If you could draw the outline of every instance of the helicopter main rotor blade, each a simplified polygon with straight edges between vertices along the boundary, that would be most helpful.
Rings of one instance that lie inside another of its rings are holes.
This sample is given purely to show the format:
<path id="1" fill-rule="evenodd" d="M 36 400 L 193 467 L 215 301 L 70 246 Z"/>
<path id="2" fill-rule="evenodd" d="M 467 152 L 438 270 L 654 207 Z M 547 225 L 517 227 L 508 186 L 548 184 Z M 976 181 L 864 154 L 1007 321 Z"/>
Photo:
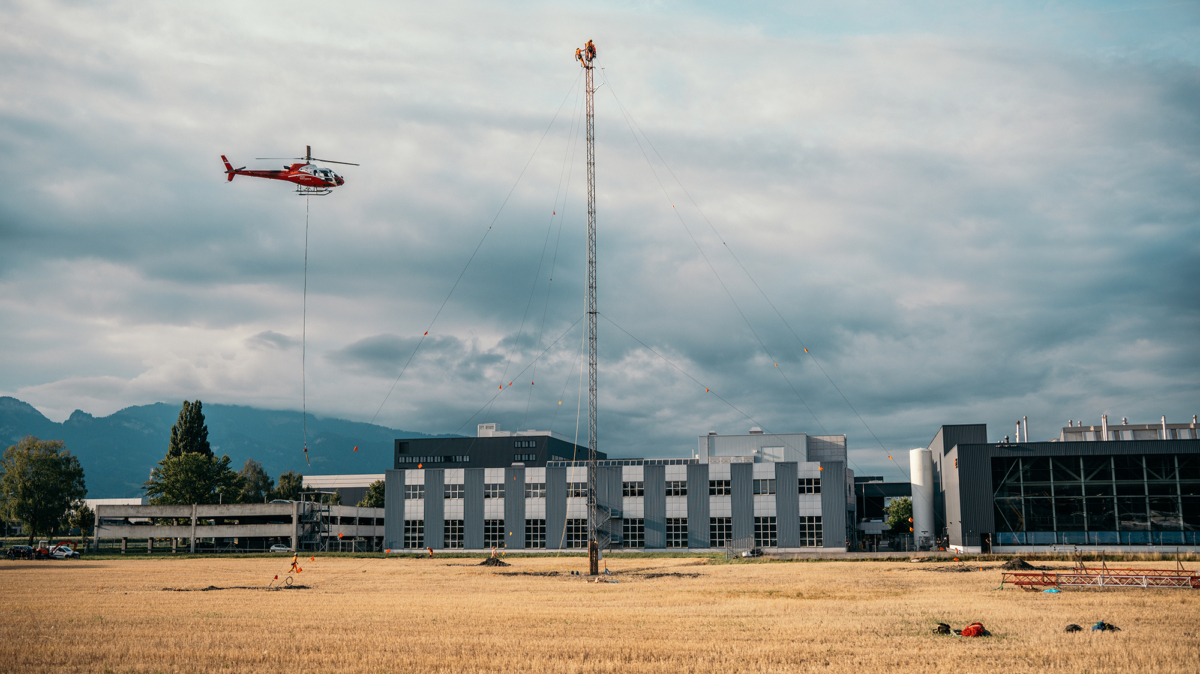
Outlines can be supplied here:
<path id="1" fill-rule="evenodd" d="M 310 161 L 318 161 L 326 163 L 333 163 L 337 164 L 358 166 L 360 164 L 354 163 L 337 161 L 333 160 L 327 160 L 313 157 Z"/>
<path id="2" fill-rule="evenodd" d="M 272 158 L 254 158 L 257 160 L 304 160 L 307 158 L 301 157 L 276 157 Z"/>

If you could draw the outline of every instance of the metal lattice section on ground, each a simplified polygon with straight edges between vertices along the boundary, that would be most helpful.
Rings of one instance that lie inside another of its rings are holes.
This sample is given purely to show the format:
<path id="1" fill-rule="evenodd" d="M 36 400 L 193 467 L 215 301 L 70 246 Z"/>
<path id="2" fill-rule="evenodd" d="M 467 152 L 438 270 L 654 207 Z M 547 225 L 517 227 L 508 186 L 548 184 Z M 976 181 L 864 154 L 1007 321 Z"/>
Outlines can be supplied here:
<path id="1" fill-rule="evenodd" d="M 1181 569 L 1119 569 L 1097 568 L 1076 568 L 1062 571 L 1041 571 L 1007 572 L 1003 573 L 1002 584 L 1010 584 L 1026 588 L 1045 587 L 1120 587 L 1200 589 L 1200 572 Z"/>

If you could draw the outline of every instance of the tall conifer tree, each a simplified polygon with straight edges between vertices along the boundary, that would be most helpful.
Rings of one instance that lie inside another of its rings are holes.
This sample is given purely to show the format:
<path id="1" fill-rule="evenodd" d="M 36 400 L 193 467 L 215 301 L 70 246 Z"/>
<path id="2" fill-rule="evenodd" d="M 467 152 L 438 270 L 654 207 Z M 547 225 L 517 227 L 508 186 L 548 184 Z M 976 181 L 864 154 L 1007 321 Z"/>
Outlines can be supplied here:
<path id="1" fill-rule="evenodd" d="M 212 459 L 213 454 L 208 441 L 208 431 L 202 410 L 202 403 L 199 399 L 192 403 L 185 400 L 182 405 L 178 420 L 172 427 L 167 457 L 178 457 L 184 454 L 193 453 L 201 454 Z"/>

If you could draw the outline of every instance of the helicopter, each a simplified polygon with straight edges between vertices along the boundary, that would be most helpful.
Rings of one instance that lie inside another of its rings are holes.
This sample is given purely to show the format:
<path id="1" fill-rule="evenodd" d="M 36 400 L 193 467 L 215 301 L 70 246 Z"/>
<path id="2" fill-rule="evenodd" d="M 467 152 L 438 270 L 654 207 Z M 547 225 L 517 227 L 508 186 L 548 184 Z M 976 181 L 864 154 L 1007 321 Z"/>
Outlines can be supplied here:
<path id="1" fill-rule="evenodd" d="M 306 146 L 306 156 L 298 158 L 255 158 L 259 160 L 275 160 L 282 159 L 302 162 L 284 166 L 282 170 L 246 170 L 245 166 L 235 169 L 225 155 L 220 155 L 226 169 L 227 181 L 231 182 L 236 175 L 241 175 L 293 182 L 297 186 L 296 195 L 329 195 L 333 188 L 343 185 L 346 181 L 333 171 L 313 164 L 313 161 L 355 166 L 360 164 L 314 158 L 311 153 L 311 146 Z"/>

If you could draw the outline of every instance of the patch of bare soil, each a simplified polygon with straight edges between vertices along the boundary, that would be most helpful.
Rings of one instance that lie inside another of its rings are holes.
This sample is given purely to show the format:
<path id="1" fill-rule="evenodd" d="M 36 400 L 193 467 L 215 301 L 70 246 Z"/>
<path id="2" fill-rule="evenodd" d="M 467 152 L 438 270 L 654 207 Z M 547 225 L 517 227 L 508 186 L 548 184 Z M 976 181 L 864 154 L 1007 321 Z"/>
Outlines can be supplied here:
<path id="1" fill-rule="evenodd" d="M 293 584 L 291 585 L 279 585 L 271 587 L 261 586 L 236 586 L 220 587 L 211 585 L 203 588 L 177 588 L 164 587 L 161 591 L 168 592 L 202 592 L 228 590 L 261 590 L 266 591 L 311 589 L 307 585 Z"/>
<path id="2" fill-rule="evenodd" d="M 477 564 L 481 566 L 502 567 L 511 566 L 497 557 L 490 557 Z"/>
<path id="3" fill-rule="evenodd" d="M 501 572 L 495 575 L 512 576 L 542 576 L 549 577 L 558 576 L 559 572 L 555 571 L 543 572 L 538 572 L 522 571 L 520 572 Z"/>

